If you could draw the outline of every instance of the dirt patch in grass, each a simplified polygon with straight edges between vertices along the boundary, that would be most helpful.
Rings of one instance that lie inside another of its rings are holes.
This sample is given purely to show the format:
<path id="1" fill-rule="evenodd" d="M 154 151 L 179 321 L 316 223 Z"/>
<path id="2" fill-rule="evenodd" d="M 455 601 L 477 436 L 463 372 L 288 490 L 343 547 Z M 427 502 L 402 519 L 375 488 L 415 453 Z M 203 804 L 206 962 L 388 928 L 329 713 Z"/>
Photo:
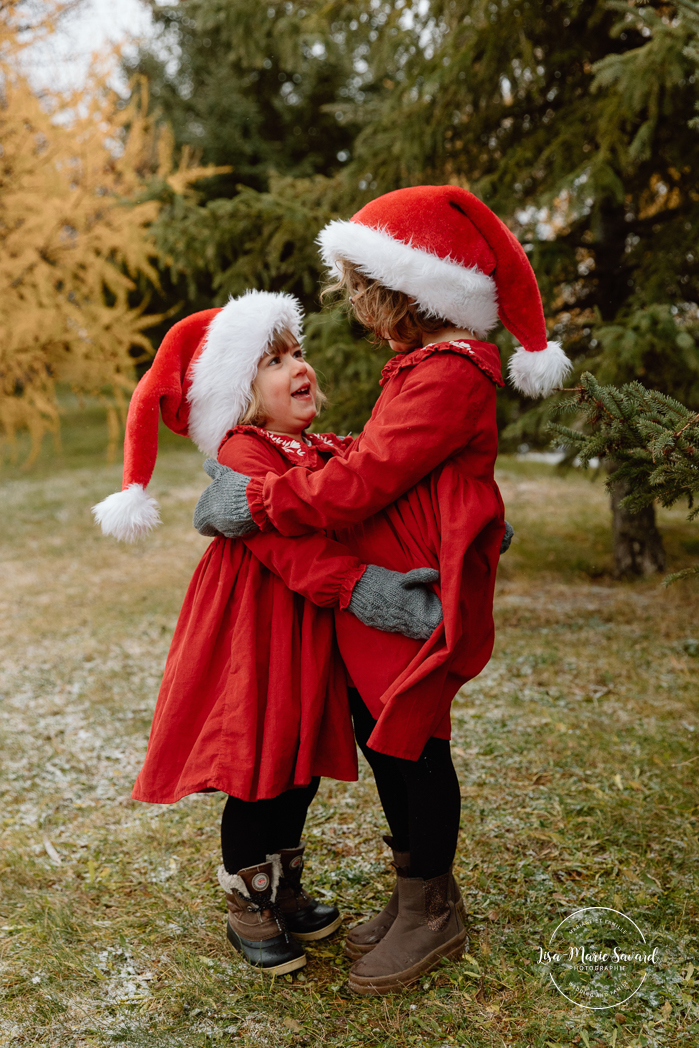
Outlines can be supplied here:
<path id="1" fill-rule="evenodd" d="M 465 687 L 454 706 L 454 751 L 462 785 L 463 817 L 457 867 L 472 925 L 469 955 L 463 962 L 446 964 L 413 991 L 387 999 L 357 998 L 348 993 L 341 937 L 310 948 L 304 975 L 269 984 L 236 960 L 225 942 L 223 900 L 217 884 L 219 795 L 192 797 L 172 807 L 149 807 L 128 800 L 143 755 L 162 668 L 184 589 L 206 543 L 190 528 L 193 502 L 206 481 L 197 456 L 175 444 L 164 449 L 154 483 L 165 524 L 149 541 L 130 548 L 102 539 L 92 526 L 88 506 L 120 486 L 120 468 L 93 463 L 4 482 L 2 496 L 11 531 L 2 551 L 2 713 L 0 967 L 2 982 L 0 1044 L 53 1046 L 358 1045 L 556 1048 L 560 1045 L 692 1046 L 699 1044 L 699 1009 L 696 995 L 697 939 L 699 587 L 683 584 L 663 591 L 656 580 L 630 584 L 611 581 L 606 498 L 601 483 L 507 459 L 499 474 L 516 542 L 502 562 L 497 597 L 498 640 L 485 673 Z M 557 922 L 581 906 L 611 906 L 632 916 L 661 957 L 639 993 L 619 1011 L 582 1011 L 557 994 L 537 958 Z M 324 783 L 307 827 L 309 886 L 324 898 L 338 899 L 349 925 L 380 908 L 390 888 L 382 815 L 366 766 L 358 784 Z M 689 563 L 696 533 L 679 512 L 660 515 L 674 569 Z"/>

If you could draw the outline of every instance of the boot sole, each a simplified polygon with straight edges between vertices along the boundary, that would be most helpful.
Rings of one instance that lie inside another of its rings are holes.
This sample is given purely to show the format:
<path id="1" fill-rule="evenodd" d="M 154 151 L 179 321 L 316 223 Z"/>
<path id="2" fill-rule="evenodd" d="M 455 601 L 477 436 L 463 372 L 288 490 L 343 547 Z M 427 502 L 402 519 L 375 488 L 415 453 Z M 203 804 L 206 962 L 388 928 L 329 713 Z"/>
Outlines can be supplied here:
<path id="1" fill-rule="evenodd" d="M 266 967 L 255 964 L 247 958 L 245 956 L 240 945 L 237 941 L 237 936 L 228 923 L 227 928 L 227 937 L 229 942 L 236 952 L 252 967 L 266 975 L 284 975 L 306 966 L 307 960 L 305 954 L 280 964 Z"/>
<path id="2" fill-rule="evenodd" d="M 293 938 L 301 942 L 308 942 L 321 940 L 330 936 L 341 926 L 343 918 L 340 914 L 331 924 L 311 932 L 294 932 L 289 930 Z"/>
<path id="3" fill-rule="evenodd" d="M 350 971 L 349 982 L 350 989 L 356 993 L 380 995 L 402 990 L 412 985 L 435 968 L 442 959 L 457 959 L 461 957 L 468 940 L 467 930 L 464 929 L 446 943 L 406 970 L 389 975 L 372 977 L 354 976 Z"/>

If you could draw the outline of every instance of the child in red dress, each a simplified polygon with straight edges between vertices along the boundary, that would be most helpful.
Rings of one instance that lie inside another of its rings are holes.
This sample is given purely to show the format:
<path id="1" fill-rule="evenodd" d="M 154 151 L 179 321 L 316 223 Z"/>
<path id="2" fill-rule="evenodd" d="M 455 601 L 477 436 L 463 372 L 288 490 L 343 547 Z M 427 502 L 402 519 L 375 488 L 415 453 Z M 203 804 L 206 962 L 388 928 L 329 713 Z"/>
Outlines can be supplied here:
<path id="1" fill-rule="evenodd" d="M 549 343 L 536 279 L 521 245 L 493 212 L 466 190 L 450 185 L 401 189 L 372 201 L 348 222 L 334 221 L 319 236 L 325 261 L 336 274 L 358 319 L 396 352 L 382 374 L 382 392 L 360 437 L 318 475 L 299 471 L 263 479 L 208 470 L 216 478 L 199 501 L 194 523 L 232 536 L 275 530 L 289 537 L 327 528 L 360 559 L 402 572 L 424 563 L 439 570 L 444 619 L 426 642 L 378 632 L 339 609 L 335 617 L 340 652 L 356 689 L 351 694 L 356 737 L 373 771 L 389 826 L 398 875 L 395 892 L 380 916 L 350 932 L 345 951 L 354 959 L 349 986 L 361 993 L 385 993 L 413 983 L 445 957 L 459 956 L 467 939 L 460 896 L 451 871 L 457 841 L 460 810 L 459 785 L 449 754 L 450 705 L 461 684 L 480 673 L 491 655 L 493 640 L 492 604 L 496 570 L 505 531 L 502 502 L 493 476 L 497 447 L 495 398 L 502 381 L 498 348 L 483 339 L 499 318 L 521 342 L 509 365 L 516 386 L 531 397 L 546 394 L 561 381 L 570 365 L 558 343 Z"/>
<path id="2" fill-rule="evenodd" d="M 221 790 L 229 795 L 221 820 L 222 862 L 218 876 L 228 900 L 228 938 L 247 960 L 269 972 L 283 974 L 307 963 L 300 942 L 329 936 L 342 921 L 337 909 L 312 899 L 301 886 L 304 850 L 301 838 L 306 814 L 322 775 L 348 781 L 356 778 L 356 752 L 349 713 L 345 675 L 334 637 L 333 608 L 349 608 L 358 615 L 373 593 L 366 563 L 319 531 L 289 540 L 271 532 L 239 540 L 216 538 L 207 549 L 191 581 L 175 631 L 154 716 L 146 759 L 131 796 L 152 803 L 171 803 L 192 792 Z M 145 490 L 154 457 L 152 428 L 161 405 L 166 423 L 193 436 L 203 449 L 219 445 L 218 462 L 253 476 L 281 475 L 298 465 L 313 473 L 343 451 L 348 442 L 331 434 L 306 434 L 320 402 L 314 373 L 300 346 L 300 311 L 292 296 L 251 292 L 220 310 L 197 314 L 174 326 L 133 398 L 127 427 L 124 490 L 95 507 L 104 531 L 127 539 L 155 524 L 155 506 Z M 400 605 L 392 619 L 384 607 L 383 627 L 429 636 L 442 614 L 437 596 L 419 588 L 405 589 L 405 577 L 388 572 Z M 406 581 L 437 578 L 434 571 Z"/>

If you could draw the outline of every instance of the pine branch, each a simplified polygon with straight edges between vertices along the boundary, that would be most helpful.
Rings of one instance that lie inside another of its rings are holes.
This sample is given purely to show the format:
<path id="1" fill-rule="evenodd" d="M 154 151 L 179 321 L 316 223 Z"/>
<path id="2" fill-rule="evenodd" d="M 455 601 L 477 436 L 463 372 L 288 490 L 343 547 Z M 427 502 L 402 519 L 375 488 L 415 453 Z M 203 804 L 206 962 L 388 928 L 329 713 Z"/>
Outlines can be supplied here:
<path id="1" fill-rule="evenodd" d="M 574 395 L 573 409 L 579 412 L 582 426 L 576 429 L 553 422 L 547 425 L 558 446 L 563 444 L 575 450 L 582 465 L 587 467 L 592 459 L 612 460 L 619 465 L 607 482 L 608 488 L 620 480 L 626 480 L 633 491 L 620 504 L 633 512 L 657 501 L 667 508 L 686 498 L 690 511 L 688 519 L 693 520 L 699 513 L 699 508 L 692 510 L 699 491 L 699 415 L 668 395 L 646 388 L 637 382 L 619 387 L 601 384 L 589 372 L 582 375 L 578 386 L 562 391 Z M 666 584 L 699 573 L 699 566 L 667 577 Z"/>

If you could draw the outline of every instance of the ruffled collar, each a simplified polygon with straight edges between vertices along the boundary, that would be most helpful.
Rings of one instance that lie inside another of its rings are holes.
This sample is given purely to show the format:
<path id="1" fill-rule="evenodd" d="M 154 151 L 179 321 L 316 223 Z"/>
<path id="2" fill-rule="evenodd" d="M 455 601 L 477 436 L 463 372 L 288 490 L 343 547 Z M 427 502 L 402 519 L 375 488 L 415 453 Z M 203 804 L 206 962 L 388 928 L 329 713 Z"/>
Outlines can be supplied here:
<path id="1" fill-rule="evenodd" d="M 303 464 L 316 457 L 317 452 L 325 452 L 333 455 L 341 454 L 352 441 L 351 437 L 339 437 L 332 433 L 319 434 L 311 433 L 305 433 L 302 439 L 272 433 L 260 427 L 240 424 L 227 432 L 224 442 L 237 433 L 249 433 L 269 443 L 274 447 L 290 461 L 296 464 Z"/>
<path id="2" fill-rule="evenodd" d="M 384 386 L 402 368 L 415 366 L 436 352 L 453 352 L 467 357 L 494 382 L 500 387 L 504 386 L 501 370 L 499 350 L 494 344 L 469 339 L 450 342 L 437 342 L 409 352 L 396 355 L 384 366 L 381 374 L 380 385 Z"/>

